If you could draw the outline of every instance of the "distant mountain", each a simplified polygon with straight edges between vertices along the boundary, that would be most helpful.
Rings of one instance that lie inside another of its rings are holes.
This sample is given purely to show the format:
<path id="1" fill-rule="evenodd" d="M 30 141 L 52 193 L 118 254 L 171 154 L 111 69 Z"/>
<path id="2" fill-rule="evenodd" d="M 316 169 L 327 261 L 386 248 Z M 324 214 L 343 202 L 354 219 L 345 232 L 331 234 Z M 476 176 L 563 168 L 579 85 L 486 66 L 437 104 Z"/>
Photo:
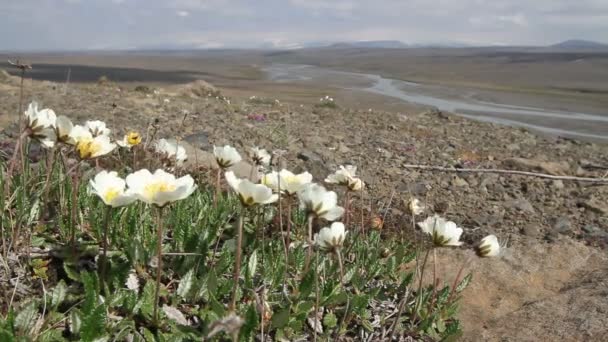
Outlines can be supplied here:
<path id="1" fill-rule="evenodd" d="M 569 40 L 558 43 L 550 46 L 551 48 L 568 49 L 578 49 L 576 50 L 585 49 L 608 49 L 608 44 L 605 44 L 597 42 L 585 40 L 580 40 L 572 39 L 574 40 Z"/>
<path id="2" fill-rule="evenodd" d="M 333 48 L 406 48 L 410 46 L 400 41 L 392 40 L 379 40 L 377 41 L 364 41 L 342 42 L 335 43 L 328 46 L 328 47 Z"/>

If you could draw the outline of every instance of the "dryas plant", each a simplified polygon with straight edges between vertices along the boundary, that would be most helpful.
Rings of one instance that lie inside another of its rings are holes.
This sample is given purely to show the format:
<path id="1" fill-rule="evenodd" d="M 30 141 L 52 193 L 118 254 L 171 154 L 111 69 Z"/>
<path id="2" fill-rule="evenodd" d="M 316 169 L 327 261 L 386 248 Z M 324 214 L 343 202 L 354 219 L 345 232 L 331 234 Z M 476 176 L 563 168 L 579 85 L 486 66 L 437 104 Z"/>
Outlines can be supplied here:
<path id="1" fill-rule="evenodd" d="M 0 313 L 0 339 L 63 340 L 129 339 L 139 341 L 221 339 L 253 340 L 366 338 L 382 340 L 392 335 L 440 339 L 457 336 L 461 326 L 455 318 L 460 295 L 472 277 L 458 277 L 452 285 L 433 283 L 423 287 L 416 267 L 408 266 L 416 257 L 416 247 L 377 231 L 335 221 L 342 217 L 346 209 L 338 206 L 338 194 L 314 183 L 310 173 L 294 174 L 286 170 L 265 174 L 260 184 L 238 178 L 228 169 L 241 158 L 233 147 L 215 153 L 232 193 L 222 196 L 220 187 L 197 183 L 189 174 L 180 178 L 162 169 L 154 171 L 130 169 L 132 148 L 117 154 L 110 130 L 100 121 L 91 121 L 80 127 L 58 116 L 54 127 L 58 160 L 34 169 L 29 167 L 5 180 L 10 164 L 0 161 L 1 204 L 4 212 L 1 218 L 2 271 L 23 269 L 24 261 L 31 273 L 19 277 L 21 284 L 30 287 L 35 295 L 18 294 L 1 301 L 7 309 Z M 449 222 L 435 218 L 422 225 L 437 244 L 454 244 L 458 241 Z M 163 152 L 175 167 L 187 157 L 178 144 L 169 141 L 151 144 L 152 154 L 141 145 L 141 159 Z M 283 242 L 276 221 L 279 196 L 286 198 L 288 230 Z M 476 247 L 480 256 L 498 256 L 500 247 L 495 237 L 487 237 Z M 364 184 L 352 171 L 339 184 L 357 192 Z M 119 160 L 115 170 L 91 170 L 101 157 Z M 269 155 L 256 148 L 251 158 L 260 166 L 267 165 Z M 43 221 L 37 213 L 50 202 L 55 204 Z M 139 145 L 135 135 L 128 135 L 119 145 Z M 24 248 L 34 250 L 29 261 L 19 257 Z M 16 227 L 30 228 L 32 234 L 25 240 Z M 153 160 L 142 160 L 142 164 L 152 165 Z M 88 184 L 79 180 L 92 177 Z M 300 206 L 293 206 L 297 197 Z"/>

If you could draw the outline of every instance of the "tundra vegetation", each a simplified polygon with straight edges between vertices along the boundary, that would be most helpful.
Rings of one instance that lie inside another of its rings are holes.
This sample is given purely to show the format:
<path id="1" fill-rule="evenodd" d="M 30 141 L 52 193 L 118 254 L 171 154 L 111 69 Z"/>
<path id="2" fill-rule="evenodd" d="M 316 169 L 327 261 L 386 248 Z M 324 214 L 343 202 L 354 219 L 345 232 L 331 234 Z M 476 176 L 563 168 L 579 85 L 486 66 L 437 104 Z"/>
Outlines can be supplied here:
<path id="1" fill-rule="evenodd" d="M 436 248 L 460 248 L 462 228 L 428 210 L 415 197 L 407 201 L 411 222 L 403 223 L 402 231 L 421 229 L 427 241 L 409 241 L 404 234 L 383 232 L 382 212 L 370 213 L 362 207 L 366 185 L 354 165 L 344 165 L 324 179 L 314 179 L 309 172 L 294 174 L 280 160 L 280 155 L 255 146 L 243 155 L 230 145 L 213 147 L 217 167 L 211 182 L 182 166 L 188 156 L 178 139 L 156 137 L 133 132 L 118 137 L 99 119 L 79 124 L 33 103 L 19 113 L 20 133 L 12 155 L 0 160 L 1 260 L 0 341 L 122 340 L 137 341 L 241 340 L 387 340 L 407 338 L 418 340 L 455 340 L 462 332 L 457 316 L 460 296 L 473 277 L 463 273 L 464 265 L 448 265 L 460 270 L 456 279 L 437 279 Z M 479 257 L 498 256 L 501 248 L 496 236 L 488 236 L 476 247 Z M 46 157 L 40 162 L 31 164 L 27 150 L 38 144 Z M 252 165 L 250 176 L 239 176 L 231 169 L 243 159 Z M 336 107 L 332 98 L 322 98 L 319 106 Z"/>

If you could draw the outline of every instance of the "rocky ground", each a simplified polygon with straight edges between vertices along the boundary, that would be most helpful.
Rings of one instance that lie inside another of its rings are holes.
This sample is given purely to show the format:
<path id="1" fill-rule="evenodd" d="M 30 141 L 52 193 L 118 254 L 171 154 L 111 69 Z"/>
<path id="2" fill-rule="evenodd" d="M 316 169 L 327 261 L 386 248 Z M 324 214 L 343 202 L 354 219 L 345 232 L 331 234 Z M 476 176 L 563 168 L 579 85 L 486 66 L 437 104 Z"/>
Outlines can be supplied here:
<path id="1" fill-rule="evenodd" d="M 493 232 L 509 245 L 503 258 L 468 262 L 467 271 L 474 271 L 474 283 L 465 296 L 462 314 L 466 340 L 545 340 L 550 337 L 566 340 L 597 340 L 607 334 L 608 300 L 606 295 L 608 230 L 608 185 L 604 185 L 506 175 L 467 173 L 441 173 L 405 169 L 404 164 L 419 164 L 452 167 L 509 169 L 586 177 L 602 177 L 608 170 L 608 146 L 557 138 L 540 137 L 524 130 L 472 121 L 437 111 L 414 112 L 405 114 L 349 109 L 339 103 L 337 108 L 276 103 L 273 99 L 224 98 L 218 90 L 203 82 L 158 88 L 110 83 L 71 85 L 26 81 L 26 101 L 34 100 L 77 122 L 92 119 L 104 119 L 119 137 L 128 130 L 137 130 L 157 137 L 180 138 L 190 146 L 189 168 L 212 167 L 208 153 L 214 145 L 229 143 L 244 151 L 255 145 L 271 150 L 285 150 L 283 164 L 294 170 L 309 170 L 319 181 L 340 164 L 355 163 L 369 186 L 365 199 L 366 207 L 377 213 L 388 206 L 387 229 L 411 230 L 404 203 L 411 195 L 420 198 L 430 208 L 463 226 L 466 244 L 472 245 L 482 236 Z M 18 79 L 0 72 L 0 127 L 10 127 L 0 137 L 7 145 L 12 133 L 10 122 L 15 120 L 19 96 Z M 442 273 L 448 282 L 462 263 L 469 260 L 468 251 L 443 251 Z"/>

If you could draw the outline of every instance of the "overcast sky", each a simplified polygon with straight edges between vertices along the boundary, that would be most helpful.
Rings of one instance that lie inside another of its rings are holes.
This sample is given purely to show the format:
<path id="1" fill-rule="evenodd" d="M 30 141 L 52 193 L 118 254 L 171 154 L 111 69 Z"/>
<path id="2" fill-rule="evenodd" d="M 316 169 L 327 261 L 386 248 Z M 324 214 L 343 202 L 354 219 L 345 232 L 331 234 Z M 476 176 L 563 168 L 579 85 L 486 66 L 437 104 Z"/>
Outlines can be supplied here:
<path id="1" fill-rule="evenodd" d="M 308 42 L 375 40 L 398 40 L 408 43 L 462 43 L 476 45 L 504 44 L 515 45 L 544 45 L 574 38 L 608 42 L 608 0 L 311 0 L 0 0 L 0 50 L 99 49 L 147 48 L 154 47 L 188 47 L 192 48 L 268 46 L 291 47 Z"/>

